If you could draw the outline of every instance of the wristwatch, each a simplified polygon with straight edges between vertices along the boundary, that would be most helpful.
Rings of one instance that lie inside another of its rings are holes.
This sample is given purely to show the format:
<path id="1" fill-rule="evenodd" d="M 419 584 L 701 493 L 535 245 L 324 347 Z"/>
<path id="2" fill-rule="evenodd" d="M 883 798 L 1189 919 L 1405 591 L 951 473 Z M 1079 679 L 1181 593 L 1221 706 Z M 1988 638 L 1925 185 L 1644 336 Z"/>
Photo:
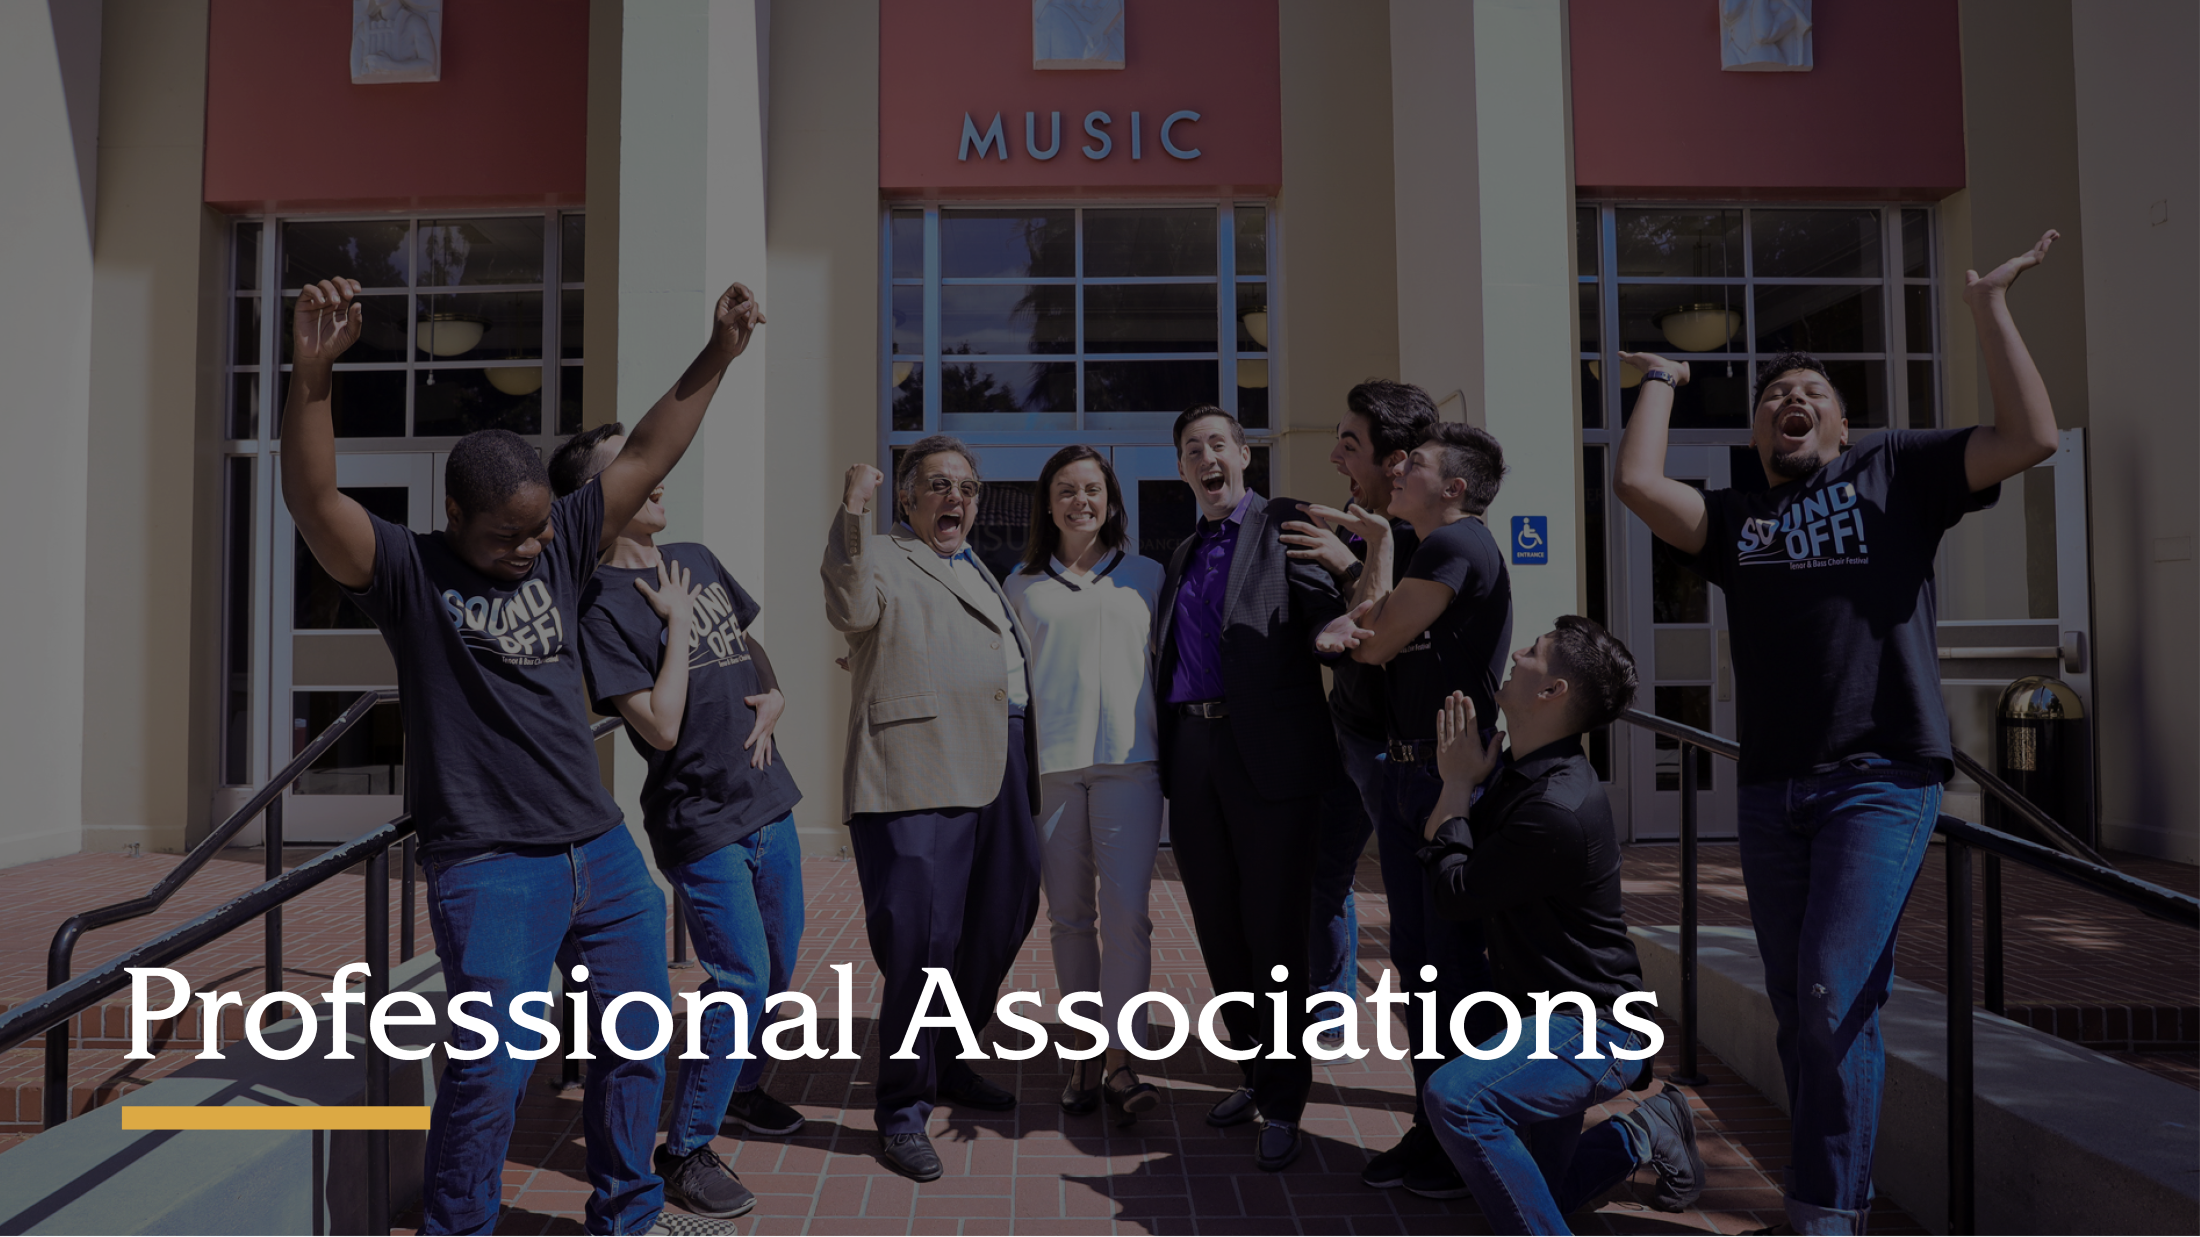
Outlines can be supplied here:
<path id="1" fill-rule="evenodd" d="M 1643 381 L 1647 382 L 1651 381 L 1662 382 L 1677 391 L 1680 384 L 1677 375 L 1670 371 L 1658 368 L 1654 368 L 1646 371 L 1643 375 Z"/>

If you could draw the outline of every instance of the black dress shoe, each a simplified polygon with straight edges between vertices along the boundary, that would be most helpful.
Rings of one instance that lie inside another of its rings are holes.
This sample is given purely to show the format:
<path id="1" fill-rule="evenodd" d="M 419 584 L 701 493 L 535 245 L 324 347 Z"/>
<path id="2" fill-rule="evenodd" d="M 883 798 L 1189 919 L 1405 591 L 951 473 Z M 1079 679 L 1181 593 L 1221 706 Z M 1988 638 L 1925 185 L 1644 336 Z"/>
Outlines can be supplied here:
<path id="1" fill-rule="evenodd" d="M 1377 1189 L 1396 1188 L 1405 1184 L 1408 1177 L 1432 1158 L 1444 1158 L 1444 1154 L 1426 1125 L 1417 1122 L 1411 1126 L 1398 1144 L 1372 1158 L 1362 1171 L 1361 1178 L 1364 1184 Z"/>
<path id="2" fill-rule="evenodd" d="M 1103 1095 L 1110 1106 L 1120 1112 L 1128 1119 L 1157 1107 L 1162 1096 L 1154 1084 L 1141 1080 L 1126 1066 L 1120 1066 L 1103 1081 Z"/>
<path id="3" fill-rule="evenodd" d="M 1296 1122 L 1264 1121 L 1256 1139 L 1256 1164 L 1262 1171 L 1271 1172 L 1279 1171 L 1293 1162 L 1303 1148 L 1303 1140 Z"/>
<path id="4" fill-rule="evenodd" d="M 1229 1128 L 1251 1121 L 1258 1115 L 1252 1091 L 1241 1086 L 1212 1107 L 1206 1117 L 1206 1124 L 1216 1128 Z"/>
<path id="5" fill-rule="evenodd" d="M 940 1097 L 958 1106 L 998 1112 L 1013 1111 L 1018 1105 L 1017 1097 L 1012 1093 L 988 1081 L 967 1068 L 950 1075 L 943 1076 L 938 1087 Z"/>
<path id="6" fill-rule="evenodd" d="M 882 1158 L 890 1169 L 915 1181 L 924 1182 L 935 1180 L 943 1175 L 943 1167 L 926 1133 L 887 1135 L 882 1140 Z"/>
<path id="7" fill-rule="evenodd" d="M 1080 1087 L 1081 1071 L 1074 1070 L 1063 1088 L 1059 1101 L 1062 1111 L 1071 1116 L 1086 1116 L 1097 1110 L 1101 1095 L 1101 1087 Z"/>

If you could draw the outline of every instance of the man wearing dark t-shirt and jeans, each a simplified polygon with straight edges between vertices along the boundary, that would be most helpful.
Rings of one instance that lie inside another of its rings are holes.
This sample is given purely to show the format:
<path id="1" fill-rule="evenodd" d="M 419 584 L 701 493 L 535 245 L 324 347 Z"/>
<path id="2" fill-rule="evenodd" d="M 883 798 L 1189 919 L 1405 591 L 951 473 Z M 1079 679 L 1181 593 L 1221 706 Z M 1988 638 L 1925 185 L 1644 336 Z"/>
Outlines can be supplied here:
<path id="1" fill-rule="evenodd" d="M 1702 492 L 1662 474 L 1674 388 L 1688 382 L 1687 366 L 1642 353 L 1621 356 L 1647 372 L 1617 460 L 1614 494 L 1727 597 L 1742 748 L 1737 815 L 1742 865 L 1794 1116 L 1785 1208 L 1794 1232 L 1857 1233 L 1868 1210 L 1883 1061 L 1877 1016 L 1890 988 L 1898 917 L 1920 868 L 1952 762 L 1937 667 L 1933 559 L 1942 535 L 1965 514 L 1993 503 L 2000 482 L 2052 456 L 2059 438 L 2045 388 L 2015 328 L 2005 297 L 2019 273 L 2042 260 L 2057 234 L 2049 231 L 2032 250 L 1965 284 L 1996 413 L 1992 423 L 1962 430 L 1887 431 L 1849 452 L 1845 404 L 1819 361 L 1798 353 L 1772 359 L 1759 373 L 1751 433 L 1769 489 Z"/>
<path id="2" fill-rule="evenodd" d="M 1323 523 L 1353 531 L 1367 541 L 1366 565 L 1354 594 L 1355 608 L 1324 631 L 1317 650 L 1385 670 L 1386 738 L 1375 827 L 1391 916 L 1391 952 L 1401 990 L 1433 990 L 1441 1010 L 1488 985 L 1481 924 L 1440 915 L 1418 860 L 1423 824 L 1443 785 L 1434 765 L 1437 714 L 1451 691 L 1465 692 L 1483 718 L 1496 718 L 1494 696 L 1508 649 L 1511 625 L 1510 582 L 1500 548 L 1482 519 L 1505 473 L 1501 447 L 1486 431 L 1462 424 L 1438 422 L 1395 468 L 1388 514 L 1409 522 L 1421 540 L 1394 589 L 1391 584 L 1396 551 L 1388 520 L 1356 506 L 1347 512 L 1311 509 Z M 1423 1045 L 1419 1019 L 1406 1018 L 1417 1097 L 1414 1123 L 1400 1144 L 1372 1159 L 1363 1171 L 1363 1181 L 1378 1188 L 1400 1187 L 1432 1199 L 1464 1196 L 1468 1189 L 1433 1137 L 1418 1093 L 1443 1059 L 1457 1054 L 1447 1039 Z M 1476 1010 L 1475 1027 L 1495 1012 L 1485 1005 Z"/>
<path id="3" fill-rule="evenodd" d="M 764 1011 L 767 995 L 788 989 L 804 922 L 800 846 L 791 812 L 801 795 L 774 749 L 773 732 L 784 702 L 762 644 L 749 629 L 762 609 L 709 549 L 693 543 L 656 544 L 667 523 L 660 487 L 642 506 L 581 594 L 580 648 L 591 701 L 598 713 L 619 715 L 648 768 L 641 795 L 645 828 L 658 868 L 678 889 L 706 981 L 703 994 L 730 993 L 745 1012 L 714 1004 L 702 1019 L 702 1059 L 682 1059 L 667 1138 L 655 1161 L 670 1198 L 700 1215 L 729 1219 L 752 1210 L 756 1199 L 710 1147 L 724 1120 L 761 1134 L 791 1135 L 804 1125 L 802 1115 L 760 1088 L 765 1056 L 735 1059 L 738 1027 L 754 1045 L 773 1018 Z M 624 427 L 614 422 L 577 435 L 558 449 L 549 466 L 552 488 L 562 495 L 581 489 L 616 458 L 625 444 Z"/>
<path id="4" fill-rule="evenodd" d="M 396 663 L 406 747 L 407 796 L 422 845 L 432 931 L 449 990 L 490 994 L 473 1015 L 495 1028 L 499 1043 L 462 1029 L 439 1083 L 425 1150 L 423 1232 L 488 1232 L 498 1221 L 504 1155 L 532 1063 L 506 1049 L 541 1047 L 542 1036 L 511 1018 L 512 998 L 544 988 L 554 966 L 590 990 L 597 1010 L 620 993 L 643 992 L 667 1002 L 663 900 L 599 778 L 575 647 L 579 594 L 599 558 L 688 446 L 725 371 L 763 320 L 752 294 L 738 283 L 719 298 L 704 350 L 641 421 L 622 454 L 594 484 L 553 502 L 541 460 L 527 441 L 502 429 L 470 433 L 453 447 L 446 472 L 448 528 L 423 536 L 375 517 L 338 489 L 331 403 L 333 361 L 360 336 L 364 311 L 348 278 L 305 286 L 295 312 L 295 362 L 282 424 L 282 496 L 310 552 L 379 627 Z M 633 1061 L 602 1053 L 589 1071 L 583 1109 L 591 1196 L 585 1208 L 590 1232 L 663 1230 L 663 1186 L 649 1164 L 662 1090 L 662 1057 Z M 657 1028 L 645 1005 L 634 1003 L 615 1025 L 624 1044 L 649 1044 Z M 681 1231 L 705 1231 L 714 1223 L 681 1217 Z"/>

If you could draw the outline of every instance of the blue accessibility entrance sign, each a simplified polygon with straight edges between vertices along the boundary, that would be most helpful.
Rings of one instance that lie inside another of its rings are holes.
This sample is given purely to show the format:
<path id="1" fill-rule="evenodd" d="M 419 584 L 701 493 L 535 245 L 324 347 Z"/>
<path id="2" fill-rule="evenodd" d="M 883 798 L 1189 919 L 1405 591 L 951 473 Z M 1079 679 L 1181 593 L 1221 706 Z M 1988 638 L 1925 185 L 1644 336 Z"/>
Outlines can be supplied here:
<path id="1" fill-rule="evenodd" d="M 1512 541 L 1512 564 L 1517 565 L 1545 565 L 1549 560 L 1547 516 L 1514 516 L 1511 521 Z"/>

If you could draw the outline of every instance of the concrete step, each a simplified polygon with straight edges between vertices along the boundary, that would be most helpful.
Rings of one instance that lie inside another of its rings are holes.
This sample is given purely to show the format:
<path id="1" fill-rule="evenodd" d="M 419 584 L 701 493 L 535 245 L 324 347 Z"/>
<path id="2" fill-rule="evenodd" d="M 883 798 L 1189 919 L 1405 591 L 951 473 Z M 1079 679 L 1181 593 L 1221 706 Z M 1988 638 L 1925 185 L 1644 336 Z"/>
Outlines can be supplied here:
<path id="1" fill-rule="evenodd" d="M 2192 1233 L 2200 1229 L 2200 1108 L 2193 1091 L 2067 1041 L 1982 1011 L 1973 1011 L 1977 1231 L 2002 1233 Z M 1946 1000 L 1941 994 L 1897 978 L 1881 1017 L 1887 1069 L 1874 1171 L 1876 1186 L 1934 1232 L 1947 1231 Z M 1775 1026 L 1754 934 L 1749 928 L 1706 927 L 1699 930 L 1699 1025 L 1702 1041 L 1759 1091 L 1787 1110 L 1786 1085 L 1775 1045 Z M 1648 987 L 1658 993 L 1661 1015 L 1679 1018 L 1678 927 L 1633 928 Z"/>
<path id="2" fill-rule="evenodd" d="M 0 1177 L 0 1232 L 71 1234 L 364 1232 L 365 1133 L 319 1131 L 123 1131 L 117 1105 L 108 1103 L 8 1150 Z M 154 1105 L 356 1105 L 364 1102 L 364 1061 L 326 1061 L 328 1012 L 318 1008 L 324 1031 L 313 1050 L 292 1061 L 270 1061 L 247 1049 L 216 1062 L 195 1060 L 196 1043 L 175 1070 L 127 1093 L 131 1103 Z M 390 1136 L 391 1205 L 401 1211 L 418 1200 L 425 1134 L 393 1131 Z M 441 1052 L 420 1061 L 391 1061 L 389 1104 L 432 1104 Z M 440 1016 L 446 996 L 438 958 L 426 953 L 392 969 L 391 989 L 419 992 Z M 446 1041 L 450 1029 L 439 1021 L 436 1026 L 389 1029 L 392 1041 L 415 1046 Z M 349 1026 L 354 1055 L 365 1045 L 364 1021 L 355 1011 Z M 294 1020 L 269 1027 L 270 1041 L 286 1044 L 296 1030 Z"/>

